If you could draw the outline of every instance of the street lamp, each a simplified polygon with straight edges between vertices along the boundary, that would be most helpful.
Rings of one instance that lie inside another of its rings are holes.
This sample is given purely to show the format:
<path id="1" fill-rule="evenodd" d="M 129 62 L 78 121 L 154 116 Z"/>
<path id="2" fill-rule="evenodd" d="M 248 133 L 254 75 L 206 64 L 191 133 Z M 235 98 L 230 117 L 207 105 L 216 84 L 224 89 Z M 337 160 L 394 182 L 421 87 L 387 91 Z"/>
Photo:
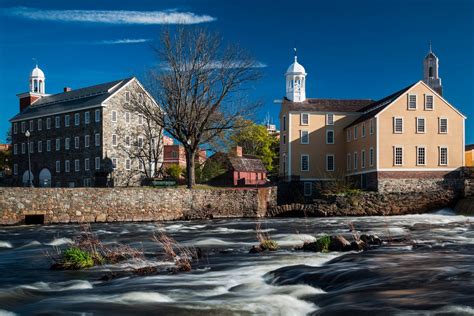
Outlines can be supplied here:
<path id="1" fill-rule="evenodd" d="M 27 139 L 27 144 L 28 162 L 28 168 L 29 172 L 28 175 L 28 179 L 29 187 L 33 187 L 33 185 L 31 177 L 31 167 L 30 150 L 30 143 L 29 138 L 31 134 L 30 133 L 28 129 L 25 134 L 25 135 Z"/>

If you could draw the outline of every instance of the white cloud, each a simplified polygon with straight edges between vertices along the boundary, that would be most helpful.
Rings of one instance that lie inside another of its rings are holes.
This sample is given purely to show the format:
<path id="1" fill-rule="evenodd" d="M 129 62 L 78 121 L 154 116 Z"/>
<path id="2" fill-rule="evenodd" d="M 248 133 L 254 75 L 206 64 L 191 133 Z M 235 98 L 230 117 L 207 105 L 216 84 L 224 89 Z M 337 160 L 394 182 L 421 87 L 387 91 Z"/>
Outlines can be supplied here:
<path id="1" fill-rule="evenodd" d="M 25 7 L 13 7 L 0 11 L 5 15 L 37 20 L 49 21 L 72 22 L 97 23 L 114 24 L 143 24 L 147 25 L 158 24 L 196 24 L 215 21 L 216 18 L 206 15 L 200 15 L 190 12 L 164 11 L 129 11 L 119 10 L 115 11 L 105 10 L 44 10 Z"/>
<path id="2" fill-rule="evenodd" d="M 116 44 L 132 44 L 143 43 L 151 41 L 151 39 L 131 39 L 125 38 L 127 39 L 108 40 L 104 40 L 97 42 L 94 43 L 98 44 L 113 45 Z"/>
<path id="3" fill-rule="evenodd" d="M 229 65 L 223 65 L 222 62 L 218 61 L 214 61 L 209 63 L 206 67 L 208 69 L 214 69 L 225 68 L 238 68 L 244 64 L 246 63 L 240 61 L 236 61 L 233 63 Z M 267 64 L 257 61 L 252 65 L 251 69 L 252 68 L 264 68 L 268 67 Z M 171 70 L 171 68 L 168 64 L 163 62 L 159 64 L 159 68 L 165 71 L 167 71 Z"/>

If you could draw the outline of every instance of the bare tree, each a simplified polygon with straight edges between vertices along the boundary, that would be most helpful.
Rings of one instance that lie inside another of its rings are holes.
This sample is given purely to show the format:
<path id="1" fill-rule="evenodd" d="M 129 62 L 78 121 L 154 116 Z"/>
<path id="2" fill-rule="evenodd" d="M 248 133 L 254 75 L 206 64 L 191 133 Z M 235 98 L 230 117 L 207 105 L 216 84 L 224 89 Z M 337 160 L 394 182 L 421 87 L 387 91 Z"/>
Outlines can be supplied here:
<path id="1" fill-rule="evenodd" d="M 204 29 L 193 29 L 182 27 L 178 27 L 173 34 L 169 29 L 165 29 L 161 35 L 160 46 L 155 51 L 160 61 L 160 68 L 150 72 L 148 83 L 149 89 L 160 107 L 147 107 L 142 104 L 135 110 L 143 114 L 162 127 L 173 137 L 183 145 L 186 155 L 187 187 L 192 188 L 195 184 L 195 158 L 200 146 L 210 142 L 227 130 L 238 127 L 239 118 L 247 116 L 260 104 L 245 102 L 244 90 L 251 88 L 251 83 L 260 78 L 259 64 L 242 49 L 231 45 L 224 47 L 219 36 Z"/>

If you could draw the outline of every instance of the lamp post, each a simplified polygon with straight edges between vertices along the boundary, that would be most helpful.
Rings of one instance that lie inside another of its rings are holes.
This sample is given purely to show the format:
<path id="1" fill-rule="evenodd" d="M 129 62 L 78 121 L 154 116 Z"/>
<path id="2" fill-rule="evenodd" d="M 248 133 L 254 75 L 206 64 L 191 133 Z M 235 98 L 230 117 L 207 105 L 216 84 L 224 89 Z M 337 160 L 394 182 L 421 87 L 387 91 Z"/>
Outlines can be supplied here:
<path id="1" fill-rule="evenodd" d="M 31 134 L 30 133 L 28 129 L 25 134 L 25 135 L 27 139 L 27 144 L 28 162 L 28 171 L 29 169 L 28 177 L 28 181 L 29 187 L 33 187 L 33 185 L 31 177 L 31 167 L 30 150 L 30 142 L 29 138 Z"/>

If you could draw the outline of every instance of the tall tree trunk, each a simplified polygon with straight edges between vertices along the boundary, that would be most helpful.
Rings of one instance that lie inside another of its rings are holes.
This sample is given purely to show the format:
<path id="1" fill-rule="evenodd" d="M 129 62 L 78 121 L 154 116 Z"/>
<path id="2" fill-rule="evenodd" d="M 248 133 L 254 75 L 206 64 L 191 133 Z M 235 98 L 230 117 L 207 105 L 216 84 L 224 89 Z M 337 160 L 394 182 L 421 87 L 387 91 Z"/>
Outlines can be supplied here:
<path id="1" fill-rule="evenodd" d="M 187 148 L 185 148 L 186 156 L 186 162 L 187 182 L 187 186 L 189 189 L 193 188 L 196 183 L 195 180 L 195 158 L 196 152 L 191 149 Z"/>

